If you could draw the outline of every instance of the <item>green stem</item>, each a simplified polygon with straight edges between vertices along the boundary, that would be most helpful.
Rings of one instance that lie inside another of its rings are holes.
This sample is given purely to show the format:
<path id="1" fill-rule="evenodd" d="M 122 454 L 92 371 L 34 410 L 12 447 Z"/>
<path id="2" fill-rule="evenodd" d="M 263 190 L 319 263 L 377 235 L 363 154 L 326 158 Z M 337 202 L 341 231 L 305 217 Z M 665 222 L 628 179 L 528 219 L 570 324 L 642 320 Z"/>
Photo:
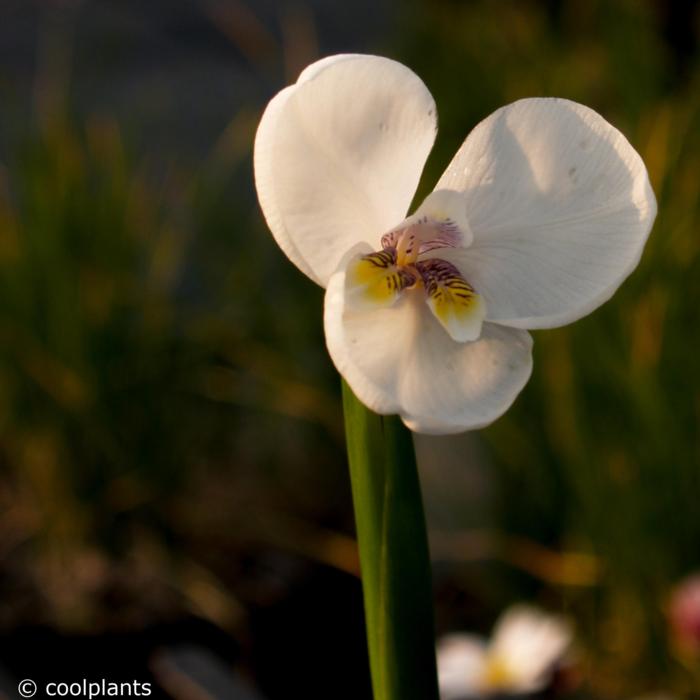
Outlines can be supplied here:
<path id="1" fill-rule="evenodd" d="M 372 682 L 375 700 L 439 700 L 435 659 L 431 570 L 424 513 L 411 433 L 396 416 L 381 417 L 366 408 L 343 381 L 343 399 L 347 445 L 360 556 Z"/>

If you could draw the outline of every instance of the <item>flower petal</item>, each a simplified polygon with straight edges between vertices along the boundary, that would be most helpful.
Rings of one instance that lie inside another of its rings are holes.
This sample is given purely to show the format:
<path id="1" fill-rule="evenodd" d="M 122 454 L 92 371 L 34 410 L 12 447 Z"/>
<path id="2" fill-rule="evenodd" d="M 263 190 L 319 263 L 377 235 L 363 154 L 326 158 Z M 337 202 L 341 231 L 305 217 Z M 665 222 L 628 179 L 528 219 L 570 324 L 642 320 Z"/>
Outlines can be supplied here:
<path id="1" fill-rule="evenodd" d="M 345 279 L 346 283 L 346 300 L 353 309 L 367 309 L 388 307 L 395 303 L 403 290 L 413 285 L 417 279 L 417 275 L 406 268 L 399 268 L 396 263 L 396 250 L 391 248 L 359 256 L 348 263 Z"/>
<path id="2" fill-rule="evenodd" d="M 439 688 L 441 700 L 460 700 L 468 696 L 480 695 L 481 683 L 487 659 L 484 641 L 480 638 L 473 635 L 463 634 L 453 634 L 442 637 L 437 643 L 437 661 Z"/>
<path id="3" fill-rule="evenodd" d="M 494 632 L 489 651 L 496 657 L 502 659 L 514 677 L 513 689 L 522 692 L 530 692 L 544 687 L 549 679 L 548 675 L 562 659 L 572 642 L 572 631 L 568 622 L 562 618 L 548 614 L 528 605 L 518 605 L 510 608 L 499 621 Z"/>
<path id="4" fill-rule="evenodd" d="M 398 413 L 409 428 L 417 432 L 440 434 L 461 432 L 487 425 L 506 411 L 527 381 L 531 371 L 531 339 L 529 333 L 492 324 L 484 324 L 481 337 L 475 342 L 460 343 L 452 339 L 431 313 L 426 303 L 423 290 L 406 290 L 393 307 L 368 311 L 354 309 L 345 303 L 345 271 L 332 275 L 325 297 L 324 321 L 327 345 L 332 359 L 357 396 L 370 408 L 381 414 Z"/>
<path id="5" fill-rule="evenodd" d="M 435 241 L 436 245 L 422 247 L 421 254 L 438 247 L 448 246 L 450 247 L 471 245 L 473 239 L 468 220 L 464 196 L 459 192 L 443 189 L 437 189 L 429 194 L 410 218 L 412 220 L 426 219 L 439 225 L 442 231 L 442 238 Z"/>
<path id="6" fill-rule="evenodd" d="M 426 301 L 432 313 L 453 339 L 459 342 L 473 341 L 479 338 L 485 314 L 484 301 L 464 279 L 453 264 L 437 258 L 432 258 L 417 263 L 416 267 L 422 278 L 427 297 Z"/>
<path id="7" fill-rule="evenodd" d="M 301 270 L 315 281 L 324 286 L 348 249 L 359 242 L 366 242 L 378 249 L 381 235 L 404 218 L 435 136 L 436 112 L 433 98 L 421 80 L 410 70 L 398 62 L 374 56 L 348 55 L 327 58 L 307 68 L 296 84 L 283 90 L 271 101 L 262 117 L 255 140 L 254 159 L 256 188 L 265 218 L 280 247 Z"/>
<path id="8" fill-rule="evenodd" d="M 300 84 L 316 77 L 319 73 L 335 63 L 351 59 L 362 58 L 363 54 L 336 54 L 319 59 L 302 70 L 297 80 L 297 84 Z"/>
<path id="9" fill-rule="evenodd" d="M 476 290 L 486 298 L 488 320 L 520 328 L 544 328 L 565 324 L 583 316 L 608 299 L 637 264 L 656 214 L 656 204 L 643 161 L 622 134 L 595 112 L 584 106 L 561 98 L 524 99 L 500 109 L 479 124 L 467 138 L 436 187 L 463 191 L 474 242 L 469 250 L 451 250 L 443 257 L 455 263 Z"/>

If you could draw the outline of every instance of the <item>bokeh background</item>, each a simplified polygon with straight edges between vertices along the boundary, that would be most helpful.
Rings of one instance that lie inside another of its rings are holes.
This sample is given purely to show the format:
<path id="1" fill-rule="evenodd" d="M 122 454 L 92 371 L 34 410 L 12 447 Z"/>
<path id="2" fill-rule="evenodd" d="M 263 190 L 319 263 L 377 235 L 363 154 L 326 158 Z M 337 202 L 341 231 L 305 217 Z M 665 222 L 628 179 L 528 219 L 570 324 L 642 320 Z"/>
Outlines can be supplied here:
<path id="1" fill-rule="evenodd" d="M 257 121 L 267 100 L 321 55 L 345 51 L 381 53 L 405 62 L 423 78 L 439 105 L 440 132 L 418 195 L 427 193 L 471 127 L 496 108 L 523 96 L 558 95 L 588 104 L 621 129 L 646 161 L 659 203 L 659 216 L 640 266 L 611 302 L 570 328 L 535 332 L 535 372 L 513 409 L 488 430 L 454 438 L 421 438 L 417 444 L 432 547 L 438 632 L 468 630 L 486 633 L 504 607 L 524 599 L 573 618 L 578 634 L 577 670 L 551 696 L 610 699 L 663 689 L 683 697 L 700 697 L 699 649 L 679 644 L 669 621 L 669 602 L 679 581 L 700 567 L 700 18 L 697 2 L 652 0 L 406 0 L 261 0 L 53 0 L 1 0 L 0 5 L 0 697 L 14 698 L 17 680 L 135 679 L 154 683 L 154 697 L 182 699 L 370 698 L 357 559 L 336 374 L 325 352 L 321 324 L 322 292 L 286 261 L 264 226 L 252 185 L 251 147 Z"/>

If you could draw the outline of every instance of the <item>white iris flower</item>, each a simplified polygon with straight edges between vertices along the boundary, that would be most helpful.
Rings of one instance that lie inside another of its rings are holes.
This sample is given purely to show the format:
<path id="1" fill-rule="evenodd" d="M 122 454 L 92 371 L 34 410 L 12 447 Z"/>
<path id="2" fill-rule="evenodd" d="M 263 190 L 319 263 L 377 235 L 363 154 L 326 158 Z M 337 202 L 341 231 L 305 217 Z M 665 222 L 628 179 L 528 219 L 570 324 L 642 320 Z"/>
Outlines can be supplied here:
<path id="1" fill-rule="evenodd" d="M 490 642 L 470 634 L 452 634 L 440 639 L 437 650 L 438 671 L 441 700 L 461 700 L 469 698 L 487 697 L 491 695 L 530 694 L 542 690 L 551 680 L 552 673 L 564 657 L 572 642 L 572 632 L 568 623 L 561 618 L 547 614 L 531 606 L 519 605 L 511 608 L 499 619 Z"/>
<path id="2" fill-rule="evenodd" d="M 453 433 L 484 426 L 507 410 L 530 376 L 532 339 L 526 329 L 549 328 L 575 321 L 608 299 L 638 263 L 657 208 L 643 161 L 622 134 L 591 109 L 568 100 L 548 98 L 523 99 L 496 111 L 472 130 L 431 193 L 410 217 L 406 215 L 436 134 L 436 107 L 427 87 L 410 69 L 390 59 L 366 55 L 336 55 L 314 63 L 269 103 L 257 131 L 254 159 L 256 187 L 263 212 L 277 243 L 302 272 L 326 288 L 324 320 L 328 348 L 335 365 L 365 405 L 382 414 L 399 413 L 408 427 L 422 433 Z"/>

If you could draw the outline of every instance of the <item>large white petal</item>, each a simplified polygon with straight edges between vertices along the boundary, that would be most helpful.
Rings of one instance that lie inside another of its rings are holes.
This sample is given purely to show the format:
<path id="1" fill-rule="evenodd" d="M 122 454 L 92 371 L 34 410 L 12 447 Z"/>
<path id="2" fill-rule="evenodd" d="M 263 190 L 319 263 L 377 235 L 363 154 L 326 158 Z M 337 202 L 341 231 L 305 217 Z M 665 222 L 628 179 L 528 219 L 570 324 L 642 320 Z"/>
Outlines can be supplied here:
<path id="1" fill-rule="evenodd" d="M 300 84 L 314 78 L 323 70 L 336 63 L 350 59 L 363 58 L 364 54 L 336 54 L 319 59 L 302 70 L 297 80 L 297 84 Z"/>
<path id="2" fill-rule="evenodd" d="M 656 214 L 656 204 L 643 161 L 622 134 L 591 109 L 561 98 L 523 99 L 498 110 L 474 128 L 436 186 L 463 192 L 474 242 L 467 251 L 448 251 L 444 257 L 455 263 L 475 289 L 486 298 L 487 319 L 519 328 L 555 327 L 582 317 L 607 300 L 636 266 Z"/>
<path id="3" fill-rule="evenodd" d="M 285 89 L 270 102 L 261 120 L 255 140 L 254 159 L 256 188 L 265 218 L 280 247 L 305 274 L 324 286 L 349 248 L 361 241 L 377 249 L 382 235 L 404 218 L 436 134 L 436 112 L 433 98 L 421 80 L 410 70 L 394 60 L 372 56 L 348 55 L 325 58 L 304 70 L 296 84 Z"/>
<path id="4" fill-rule="evenodd" d="M 438 642 L 436 652 L 439 687 L 441 700 L 461 700 L 469 696 L 475 696 L 480 694 L 487 658 L 486 648 L 483 640 L 477 636 L 466 634 L 453 634 L 442 637 Z"/>
<path id="5" fill-rule="evenodd" d="M 417 432 L 440 434 L 460 432 L 485 426 L 505 412 L 528 380 L 532 366 L 530 337 L 527 332 L 491 324 L 484 324 L 481 338 L 477 341 L 461 343 L 452 339 L 431 313 L 420 290 L 406 292 L 392 308 L 365 310 L 350 309 L 345 303 L 345 271 L 332 275 L 326 292 L 324 318 L 326 339 L 331 358 L 356 395 L 370 408 L 381 414 L 398 413 L 409 428 Z"/>

